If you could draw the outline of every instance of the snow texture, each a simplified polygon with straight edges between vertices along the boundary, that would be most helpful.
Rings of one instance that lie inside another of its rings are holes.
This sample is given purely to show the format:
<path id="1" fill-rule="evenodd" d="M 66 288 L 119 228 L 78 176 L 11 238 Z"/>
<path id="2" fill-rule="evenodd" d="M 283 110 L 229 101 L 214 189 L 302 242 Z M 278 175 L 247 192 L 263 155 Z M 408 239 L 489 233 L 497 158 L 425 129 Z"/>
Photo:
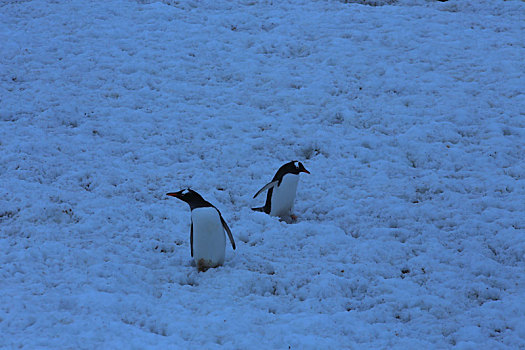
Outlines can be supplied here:
<path id="1" fill-rule="evenodd" d="M 167 349 L 284 349 L 401 348 L 516 349 L 525 347 L 525 3 L 521 1 L 483 0 L 316 1 L 236 0 L 95 1 L 1 1 L 0 5 L 0 348 L 57 349 Z M 221 211 L 237 241 L 237 251 L 227 245 L 225 265 L 200 274 L 191 263 L 189 243 L 190 215 L 187 205 L 164 194 L 191 186 Z M 251 210 L 253 194 L 272 178 L 277 168 L 291 160 L 301 160 L 312 175 L 301 175 L 294 211 L 299 220 L 293 225 Z"/>

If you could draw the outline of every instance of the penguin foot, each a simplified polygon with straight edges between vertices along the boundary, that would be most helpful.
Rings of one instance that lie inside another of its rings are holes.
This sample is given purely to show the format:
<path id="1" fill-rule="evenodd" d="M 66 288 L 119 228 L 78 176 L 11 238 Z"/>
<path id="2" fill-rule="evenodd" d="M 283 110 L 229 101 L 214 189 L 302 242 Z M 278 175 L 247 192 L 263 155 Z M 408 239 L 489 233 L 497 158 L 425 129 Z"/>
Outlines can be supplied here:
<path id="1" fill-rule="evenodd" d="M 284 222 L 288 224 L 292 224 L 296 223 L 297 219 L 297 216 L 293 215 L 288 215 L 290 216 L 281 216 L 279 217 L 279 221 Z"/>
<path id="2" fill-rule="evenodd" d="M 218 262 L 213 262 L 210 260 L 206 260 L 208 259 L 200 258 L 196 263 L 197 270 L 200 272 L 205 272 L 209 269 L 212 268 L 216 268 L 222 265 L 222 263 Z"/>
<path id="3" fill-rule="evenodd" d="M 197 263 L 197 268 L 199 272 L 203 272 L 207 271 L 210 267 L 208 262 L 203 259 L 200 259 Z"/>

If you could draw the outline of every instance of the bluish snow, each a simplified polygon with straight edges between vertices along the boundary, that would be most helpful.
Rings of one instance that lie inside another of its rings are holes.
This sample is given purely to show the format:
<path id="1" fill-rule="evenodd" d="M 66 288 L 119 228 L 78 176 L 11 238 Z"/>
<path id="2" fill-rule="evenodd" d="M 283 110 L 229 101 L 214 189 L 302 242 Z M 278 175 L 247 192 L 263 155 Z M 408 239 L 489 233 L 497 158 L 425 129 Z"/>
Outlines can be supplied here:
<path id="1" fill-rule="evenodd" d="M 0 2 L 0 348 L 107 349 L 181 348 L 274 349 L 410 348 L 513 349 L 525 347 L 525 63 L 524 34 L 525 2 L 495 0 L 428 0 L 366 1 L 316 1 L 226 1 L 37 0 Z M 190 213 L 186 205 L 164 195 L 190 185 L 221 210 L 237 241 L 237 251 L 227 246 L 225 266 L 199 274 L 191 263 L 189 240 Z M 295 207 L 298 222 L 293 225 L 251 210 L 253 194 L 271 179 L 281 164 L 297 158 L 312 174 L 301 174 Z"/>

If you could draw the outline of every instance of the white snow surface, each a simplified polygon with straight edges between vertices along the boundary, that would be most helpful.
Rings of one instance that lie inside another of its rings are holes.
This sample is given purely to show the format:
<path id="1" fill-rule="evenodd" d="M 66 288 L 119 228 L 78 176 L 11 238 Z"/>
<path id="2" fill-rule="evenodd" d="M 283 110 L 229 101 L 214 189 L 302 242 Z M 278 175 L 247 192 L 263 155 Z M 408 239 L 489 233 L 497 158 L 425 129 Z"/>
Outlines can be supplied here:
<path id="1" fill-rule="evenodd" d="M 0 348 L 55 349 L 329 349 L 398 348 L 516 349 L 525 347 L 525 2 L 496 0 L 410 0 L 388 1 L 336 1 L 327 0 L 99 1 L 1 1 L 0 5 Z M 237 251 L 227 245 L 225 265 L 200 274 L 192 264 L 189 245 L 190 213 L 187 205 L 164 194 L 191 186 L 221 211 L 236 239 Z M 293 225 L 249 209 L 259 203 L 250 197 L 289 160 L 301 160 L 312 175 L 301 176 L 294 208 L 299 220 Z"/>

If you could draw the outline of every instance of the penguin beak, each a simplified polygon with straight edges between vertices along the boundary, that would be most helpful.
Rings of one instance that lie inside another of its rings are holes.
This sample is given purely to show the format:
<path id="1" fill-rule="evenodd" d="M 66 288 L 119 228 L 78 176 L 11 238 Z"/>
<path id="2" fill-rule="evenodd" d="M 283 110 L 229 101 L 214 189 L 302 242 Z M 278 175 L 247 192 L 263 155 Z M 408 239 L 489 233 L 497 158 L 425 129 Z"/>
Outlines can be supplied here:
<path id="1" fill-rule="evenodd" d="M 303 172 L 308 173 L 306 174 L 310 174 L 310 173 L 307 169 L 303 168 L 302 171 Z"/>
<path id="2" fill-rule="evenodd" d="M 168 196 L 176 197 L 179 198 L 182 193 L 182 189 L 181 191 L 176 192 L 172 192 L 165 194 Z"/>
<path id="3" fill-rule="evenodd" d="M 304 173 L 310 174 L 310 172 L 304 167 L 302 163 L 300 163 L 299 167 L 299 171 L 302 172 L 306 172 Z"/>

